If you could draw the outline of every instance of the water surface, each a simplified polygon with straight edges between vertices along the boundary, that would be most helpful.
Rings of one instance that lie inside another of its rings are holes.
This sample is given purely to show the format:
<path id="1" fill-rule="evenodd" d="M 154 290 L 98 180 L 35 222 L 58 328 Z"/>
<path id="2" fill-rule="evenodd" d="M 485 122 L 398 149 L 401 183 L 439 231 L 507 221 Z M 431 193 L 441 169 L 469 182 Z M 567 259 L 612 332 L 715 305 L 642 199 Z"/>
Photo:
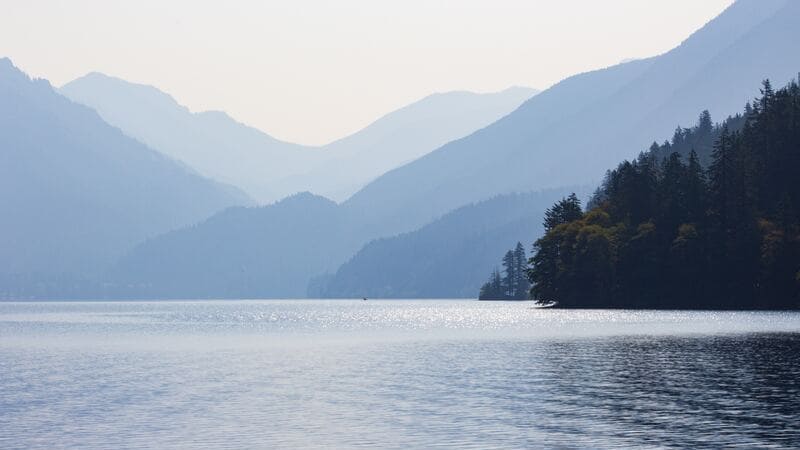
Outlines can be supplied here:
<path id="1" fill-rule="evenodd" d="M 74 302 L 0 303 L 0 448 L 221 448 L 372 447 L 395 448 L 446 446 L 457 448 L 582 447 L 790 447 L 800 445 L 800 314 L 791 312 L 568 311 L 531 309 L 529 303 L 457 301 L 285 301 L 217 302 Z"/>

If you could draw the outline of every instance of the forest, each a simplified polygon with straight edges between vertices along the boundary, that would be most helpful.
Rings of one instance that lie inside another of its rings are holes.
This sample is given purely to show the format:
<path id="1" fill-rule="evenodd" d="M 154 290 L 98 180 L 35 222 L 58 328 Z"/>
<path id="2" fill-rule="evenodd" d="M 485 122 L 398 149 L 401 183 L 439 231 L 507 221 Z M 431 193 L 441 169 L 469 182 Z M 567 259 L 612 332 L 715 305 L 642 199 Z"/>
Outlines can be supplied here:
<path id="1" fill-rule="evenodd" d="M 518 242 L 513 250 L 509 250 L 505 255 L 502 261 L 503 269 L 503 275 L 497 268 L 493 271 L 488 281 L 480 288 L 479 300 L 524 300 L 528 298 L 530 286 L 527 276 L 527 262 L 526 255 L 523 244 Z"/>
<path id="2" fill-rule="evenodd" d="M 634 160 L 624 162 L 609 172 L 584 209 L 576 195 L 564 198 L 546 211 L 544 222 L 545 234 L 535 242 L 525 270 L 531 285 L 530 298 L 568 308 L 690 308 L 713 309 L 794 309 L 800 307 L 800 188 L 800 91 L 796 80 L 775 92 L 768 80 L 763 83 L 760 97 L 745 106 L 744 112 L 715 125 L 705 110 L 694 128 L 678 128 L 671 141 L 653 145 Z M 487 285 L 495 282 L 496 273 Z"/>

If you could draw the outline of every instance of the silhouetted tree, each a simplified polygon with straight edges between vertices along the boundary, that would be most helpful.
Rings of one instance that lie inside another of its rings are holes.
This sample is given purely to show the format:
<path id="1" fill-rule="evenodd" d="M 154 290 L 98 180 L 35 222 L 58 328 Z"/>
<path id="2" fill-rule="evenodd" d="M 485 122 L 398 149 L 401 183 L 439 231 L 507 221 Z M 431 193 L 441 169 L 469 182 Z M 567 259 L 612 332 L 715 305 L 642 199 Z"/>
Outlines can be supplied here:
<path id="1" fill-rule="evenodd" d="M 528 298 L 530 284 L 527 278 L 527 257 L 522 243 L 518 242 L 513 252 L 514 258 L 515 272 L 511 297 L 516 300 L 523 300 Z"/>
<path id="2" fill-rule="evenodd" d="M 567 223 L 571 221 L 579 219 L 582 215 L 582 211 L 580 201 L 574 192 L 567 197 L 562 199 L 553 206 L 545 211 L 544 227 L 546 231 L 552 229 L 561 224 Z"/>
<path id="3" fill-rule="evenodd" d="M 558 302 L 563 307 L 748 308 L 800 308 L 800 183 L 796 182 L 800 167 L 800 88 L 796 81 L 775 92 L 767 80 L 763 83 L 761 99 L 746 105 L 744 114 L 727 118 L 720 127 L 714 125 L 708 112 L 704 110 L 694 128 L 677 128 L 670 143 L 655 144 L 633 161 L 625 161 L 608 173 L 588 204 L 591 210 L 582 214 L 577 198 L 561 200 L 545 213 L 545 235 L 536 241 L 527 272 L 533 298 Z"/>
<path id="4" fill-rule="evenodd" d="M 489 280 L 480 289 L 479 299 L 484 300 L 499 300 L 504 298 L 504 291 L 502 279 L 498 269 L 494 269 Z"/>
<path id="5" fill-rule="evenodd" d="M 479 299 L 506 300 L 523 300 L 528 298 L 529 283 L 527 277 L 527 261 L 524 248 L 522 244 L 518 242 L 513 250 L 507 251 L 502 260 L 503 270 L 503 277 L 496 269 L 492 274 L 489 281 L 483 285 L 480 292 Z"/>

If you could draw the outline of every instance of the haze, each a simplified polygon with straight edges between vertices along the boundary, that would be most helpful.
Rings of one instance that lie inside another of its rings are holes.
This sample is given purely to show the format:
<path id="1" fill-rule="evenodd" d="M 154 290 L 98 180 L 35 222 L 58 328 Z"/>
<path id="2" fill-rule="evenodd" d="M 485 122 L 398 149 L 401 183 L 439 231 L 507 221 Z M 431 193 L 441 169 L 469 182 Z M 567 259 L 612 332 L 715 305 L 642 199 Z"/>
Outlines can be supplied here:
<path id="1" fill-rule="evenodd" d="M 356 131 L 387 112 L 434 92 L 455 90 L 496 91 L 516 84 L 543 89 L 571 74 L 614 64 L 624 59 L 654 55 L 672 48 L 730 4 L 732 0 L 596 1 L 449 1 L 413 0 L 398 2 L 301 0 L 289 2 L 234 1 L 220 2 L 190 0 L 118 2 L 82 0 L 18 2 L 5 5 L 0 21 L 0 55 L 10 56 L 24 71 L 60 85 L 93 70 L 160 87 L 194 110 L 222 110 L 281 139 L 306 144 L 322 144 Z"/>

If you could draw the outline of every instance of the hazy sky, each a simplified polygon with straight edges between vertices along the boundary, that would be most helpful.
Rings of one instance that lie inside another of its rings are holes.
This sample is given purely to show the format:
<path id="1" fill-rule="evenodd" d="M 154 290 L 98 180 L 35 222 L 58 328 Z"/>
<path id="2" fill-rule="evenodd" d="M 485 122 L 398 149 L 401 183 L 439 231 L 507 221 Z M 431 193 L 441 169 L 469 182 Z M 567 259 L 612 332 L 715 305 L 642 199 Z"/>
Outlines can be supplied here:
<path id="1" fill-rule="evenodd" d="M 515 84 L 544 88 L 571 74 L 614 64 L 626 58 L 648 56 L 668 51 L 730 4 L 732 0 L 335 0 L 246 1 L 164 0 L 111 1 L 107 0 L 23 0 L 4 2 L 0 19 L 0 56 L 10 56 L 17 66 L 34 76 L 46 78 L 58 86 L 90 71 L 98 71 L 137 82 L 156 85 L 193 110 L 220 109 L 281 139 L 317 145 L 357 130 L 382 114 L 434 92 L 453 90 L 496 91 Z"/>

